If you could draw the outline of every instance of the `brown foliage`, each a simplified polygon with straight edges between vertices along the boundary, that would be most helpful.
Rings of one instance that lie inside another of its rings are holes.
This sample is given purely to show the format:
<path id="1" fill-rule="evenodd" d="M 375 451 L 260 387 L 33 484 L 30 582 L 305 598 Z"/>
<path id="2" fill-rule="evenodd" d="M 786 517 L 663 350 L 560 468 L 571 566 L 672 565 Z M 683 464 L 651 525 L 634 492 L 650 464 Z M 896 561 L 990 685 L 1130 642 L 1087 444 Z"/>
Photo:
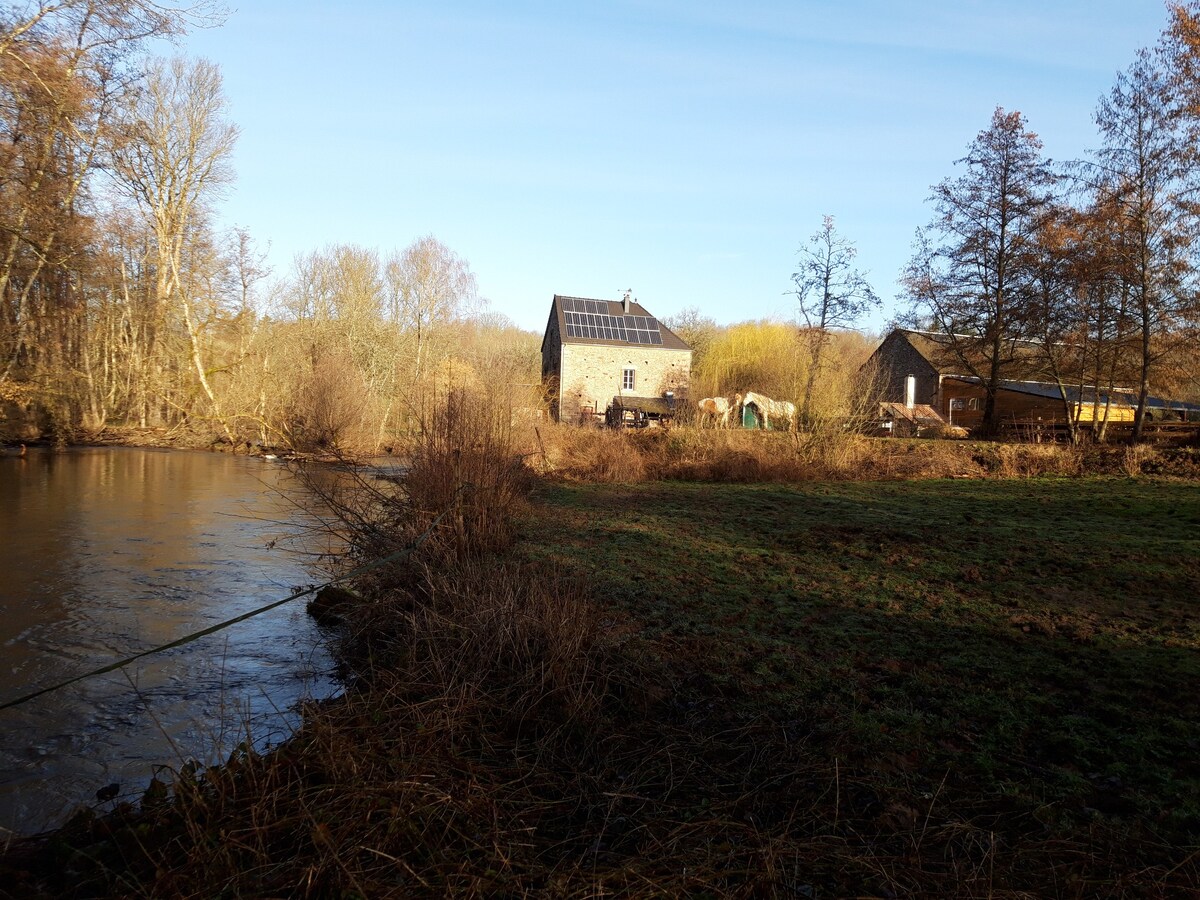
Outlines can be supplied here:
<path id="1" fill-rule="evenodd" d="M 457 559 L 507 548 L 513 539 L 513 519 L 529 490 L 529 471 L 516 451 L 509 410 L 488 401 L 487 397 L 453 389 L 438 401 L 430 417 L 407 451 L 408 467 L 403 482 L 411 517 L 411 528 L 423 532 L 442 516 L 430 545 Z"/>
<path id="2" fill-rule="evenodd" d="M 722 430 L 679 426 L 638 431 L 614 431 L 550 425 L 539 429 L 545 451 L 529 455 L 530 464 L 547 476 L 572 481 L 604 483 L 632 483 L 666 480 L 739 483 L 839 480 L 975 477 L 1018 478 L 1056 476 L 1151 474 L 1193 478 L 1198 468 L 1196 450 L 1183 446 L 1144 447 L 1135 453 L 1103 445 L 884 438 L 872 438 L 850 432 L 777 433 L 736 429 Z"/>

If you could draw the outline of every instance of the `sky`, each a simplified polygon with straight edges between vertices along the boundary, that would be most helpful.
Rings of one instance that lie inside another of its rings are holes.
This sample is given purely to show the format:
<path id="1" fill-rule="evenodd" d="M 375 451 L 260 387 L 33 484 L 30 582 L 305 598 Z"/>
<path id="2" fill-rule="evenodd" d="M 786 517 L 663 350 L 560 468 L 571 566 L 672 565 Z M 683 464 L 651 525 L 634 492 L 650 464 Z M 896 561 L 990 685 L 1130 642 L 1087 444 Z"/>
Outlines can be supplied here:
<path id="1" fill-rule="evenodd" d="M 717 3 L 704 0 L 541 0 L 337 3 L 302 0 L 243 0 L 220 27 L 195 31 L 164 52 L 203 57 L 221 66 L 230 117 L 241 129 L 233 164 L 238 178 L 219 206 L 219 221 L 246 229 L 268 252 L 274 277 L 287 277 L 297 255 L 346 242 L 389 253 L 431 234 L 468 262 L 491 309 L 530 331 L 543 331 L 554 294 L 618 300 L 626 289 L 660 319 L 693 307 L 722 324 L 761 319 L 795 320 L 795 298 L 788 295 L 800 248 L 829 215 L 858 252 L 856 262 L 885 303 L 863 326 L 877 331 L 904 308 L 897 280 L 911 253 L 914 232 L 931 219 L 930 186 L 950 176 L 997 106 L 1023 112 L 1052 160 L 1078 159 L 1098 143 L 1092 117 L 1097 102 L 1141 47 L 1153 44 L 1167 21 L 1162 0 L 1014 0 L 1010 2 L 870 0 Z"/>

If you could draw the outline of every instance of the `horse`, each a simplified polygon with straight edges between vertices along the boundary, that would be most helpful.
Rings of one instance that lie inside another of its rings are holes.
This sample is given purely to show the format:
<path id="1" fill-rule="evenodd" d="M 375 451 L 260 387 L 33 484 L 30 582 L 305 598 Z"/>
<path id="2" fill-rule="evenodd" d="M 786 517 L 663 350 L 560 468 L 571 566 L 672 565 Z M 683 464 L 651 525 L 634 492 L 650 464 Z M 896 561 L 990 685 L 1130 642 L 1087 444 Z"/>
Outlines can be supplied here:
<path id="1" fill-rule="evenodd" d="M 724 397 L 712 397 L 701 399 L 698 403 L 698 409 L 702 416 L 718 420 L 720 427 L 727 427 L 732 408 L 731 401 Z"/>
<path id="2" fill-rule="evenodd" d="M 773 417 L 776 421 L 783 420 L 787 423 L 786 427 L 790 430 L 794 426 L 796 415 L 796 409 L 794 404 L 788 401 L 779 401 L 748 391 L 742 399 L 742 404 L 746 406 L 754 406 L 758 411 L 761 421 L 761 426 L 765 429 L 770 428 L 770 422 Z"/>

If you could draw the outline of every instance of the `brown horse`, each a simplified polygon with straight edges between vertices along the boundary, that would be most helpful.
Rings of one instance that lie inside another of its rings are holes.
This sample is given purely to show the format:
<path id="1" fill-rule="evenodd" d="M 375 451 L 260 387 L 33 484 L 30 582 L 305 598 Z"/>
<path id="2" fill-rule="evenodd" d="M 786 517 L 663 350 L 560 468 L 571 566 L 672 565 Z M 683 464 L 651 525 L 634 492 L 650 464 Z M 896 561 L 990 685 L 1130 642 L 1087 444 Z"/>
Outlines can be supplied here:
<path id="1" fill-rule="evenodd" d="M 732 407 L 730 399 L 723 397 L 702 398 L 698 403 L 699 412 L 706 419 L 710 418 L 718 422 L 720 427 L 728 427 L 729 418 Z"/>

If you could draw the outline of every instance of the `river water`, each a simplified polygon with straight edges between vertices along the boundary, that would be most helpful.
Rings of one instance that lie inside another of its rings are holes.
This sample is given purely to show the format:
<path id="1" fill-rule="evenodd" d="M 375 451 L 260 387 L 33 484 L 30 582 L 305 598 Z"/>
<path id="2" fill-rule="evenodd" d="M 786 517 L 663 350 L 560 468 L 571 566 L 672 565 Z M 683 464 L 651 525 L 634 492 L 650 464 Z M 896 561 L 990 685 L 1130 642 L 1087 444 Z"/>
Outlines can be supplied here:
<path id="1" fill-rule="evenodd" d="M 320 564 L 331 540 L 305 508 L 305 492 L 279 462 L 218 454 L 121 448 L 85 448 L 56 452 L 31 448 L 25 457 L 0 456 L 0 703 L 233 617 L 323 579 Z M 107 810 L 112 802 L 137 798 L 158 766 L 177 768 L 190 757 L 203 764 L 220 760 L 249 733 L 260 748 L 282 739 L 297 722 L 296 707 L 303 698 L 328 696 L 337 690 L 321 635 L 299 599 L 226 630 L 0 712 L 0 845 L 6 833 L 28 834 L 59 824 L 81 804 Z M 118 783 L 117 800 L 99 803 L 96 790 Z"/>

